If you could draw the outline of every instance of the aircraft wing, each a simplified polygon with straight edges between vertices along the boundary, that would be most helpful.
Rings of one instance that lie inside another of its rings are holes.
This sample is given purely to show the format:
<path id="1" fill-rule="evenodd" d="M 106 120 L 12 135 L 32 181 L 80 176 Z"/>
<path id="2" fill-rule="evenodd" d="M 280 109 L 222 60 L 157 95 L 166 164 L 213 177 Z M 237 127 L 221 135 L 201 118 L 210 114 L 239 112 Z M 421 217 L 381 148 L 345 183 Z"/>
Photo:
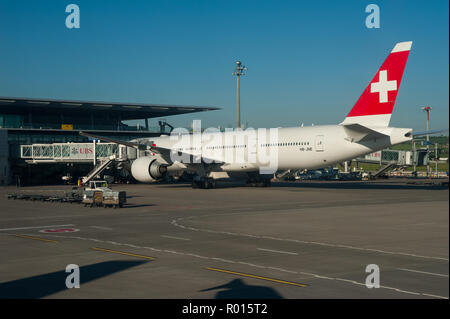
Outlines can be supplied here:
<path id="1" fill-rule="evenodd" d="M 390 136 L 383 134 L 379 132 L 357 123 L 353 123 L 351 124 L 341 124 L 344 128 L 349 140 L 352 142 L 359 142 L 363 140 L 367 140 L 379 138 L 386 138 Z"/>
<path id="2" fill-rule="evenodd" d="M 80 135 L 108 142 L 110 142 L 118 144 L 136 148 L 141 149 L 147 149 L 147 146 L 143 144 L 132 142 L 119 140 L 113 139 L 107 137 L 99 136 L 83 132 L 79 132 Z"/>

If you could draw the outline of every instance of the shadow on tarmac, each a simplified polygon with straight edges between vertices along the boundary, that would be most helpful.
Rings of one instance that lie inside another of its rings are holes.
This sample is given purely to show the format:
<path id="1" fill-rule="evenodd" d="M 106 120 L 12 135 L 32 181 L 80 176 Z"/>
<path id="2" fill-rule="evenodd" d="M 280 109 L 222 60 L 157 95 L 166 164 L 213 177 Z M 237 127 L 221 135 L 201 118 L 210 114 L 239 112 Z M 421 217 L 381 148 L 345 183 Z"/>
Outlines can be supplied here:
<path id="1" fill-rule="evenodd" d="M 60 271 L 21 279 L 3 283 L 0 283 L 0 299 L 29 299 L 42 298 L 68 289 L 66 286 L 66 279 L 72 272 L 66 274 L 65 269 Z M 146 261 L 108 261 L 84 266 L 80 266 L 80 288 L 84 284 L 113 274 L 148 262 Z"/>
<path id="2" fill-rule="evenodd" d="M 154 204 L 126 204 L 122 207 L 125 208 L 133 208 L 142 207 L 146 207 L 157 206 Z"/>
<path id="3" fill-rule="evenodd" d="M 202 292 L 214 290 L 219 289 L 224 289 L 216 293 L 215 299 L 283 299 L 283 297 L 279 294 L 273 288 L 262 286 L 251 285 L 247 285 L 243 280 L 239 279 L 234 279 L 228 283 L 223 285 L 218 286 L 201 290 Z"/>
<path id="4" fill-rule="evenodd" d="M 326 181 L 304 181 L 300 182 L 272 182 L 271 186 L 267 188 L 311 188 L 334 189 L 381 189 L 404 190 L 439 190 L 448 189 L 448 185 L 418 183 L 416 184 L 408 184 L 405 182 L 364 182 L 356 181 L 358 182 L 338 181 L 334 182 Z M 191 188 L 191 184 L 181 183 L 179 184 L 159 184 L 157 188 Z M 246 187 L 248 186 L 237 183 L 230 183 L 228 184 L 217 185 L 216 189 L 240 187 Z"/>
<path id="5" fill-rule="evenodd" d="M 448 185 L 442 185 L 434 184 L 436 185 L 426 184 L 408 184 L 404 183 L 384 182 L 274 182 L 271 187 L 280 187 L 303 188 L 345 189 L 378 189 L 413 190 L 439 190 L 448 189 Z"/>

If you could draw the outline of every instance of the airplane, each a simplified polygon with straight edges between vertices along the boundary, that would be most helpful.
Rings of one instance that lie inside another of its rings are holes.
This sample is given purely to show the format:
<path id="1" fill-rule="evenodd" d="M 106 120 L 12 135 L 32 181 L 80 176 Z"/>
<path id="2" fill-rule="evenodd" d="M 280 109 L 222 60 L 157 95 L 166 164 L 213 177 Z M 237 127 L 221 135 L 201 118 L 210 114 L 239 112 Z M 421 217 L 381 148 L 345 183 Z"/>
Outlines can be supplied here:
<path id="1" fill-rule="evenodd" d="M 136 158 L 131 164 L 130 170 L 133 177 L 139 182 L 150 183 L 164 178 L 168 173 L 188 171 L 196 175 L 192 184 L 193 188 L 215 188 L 217 178 L 228 177 L 245 178 L 249 184 L 256 186 L 270 186 L 270 179 L 277 170 L 298 169 L 317 169 L 350 160 L 363 155 L 387 148 L 393 145 L 412 140 L 413 136 L 411 128 L 402 128 L 390 127 L 389 124 L 407 60 L 412 46 L 412 40 L 396 44 L 343 121 L 336 125 L 324 125 L 263 129 L 235 129 L 231 131 L 198 130 L 193 133 L 173 130 L 170 135 L 153 138 L 142 138 L 129 141 L 121 141 L 80 132 L 81 135 L 123 145 L 135 150 Z"/>

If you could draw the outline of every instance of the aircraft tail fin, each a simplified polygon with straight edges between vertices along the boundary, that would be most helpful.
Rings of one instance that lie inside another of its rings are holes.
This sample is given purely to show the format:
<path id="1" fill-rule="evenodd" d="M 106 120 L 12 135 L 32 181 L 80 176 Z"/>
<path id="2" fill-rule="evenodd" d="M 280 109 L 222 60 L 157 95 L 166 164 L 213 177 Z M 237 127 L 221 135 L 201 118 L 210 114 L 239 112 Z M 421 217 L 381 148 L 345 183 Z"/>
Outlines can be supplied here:
<path id="1" fill-rule="evenodd" d="M 389 125 L 390 120 L 406 64 L 412 44 L 412 41 L 397 43 L 375 75 L 366 88 L 350 112 L 341 124 L 346 124 L 357 123 L 365 126 L 384 127 Z"/>

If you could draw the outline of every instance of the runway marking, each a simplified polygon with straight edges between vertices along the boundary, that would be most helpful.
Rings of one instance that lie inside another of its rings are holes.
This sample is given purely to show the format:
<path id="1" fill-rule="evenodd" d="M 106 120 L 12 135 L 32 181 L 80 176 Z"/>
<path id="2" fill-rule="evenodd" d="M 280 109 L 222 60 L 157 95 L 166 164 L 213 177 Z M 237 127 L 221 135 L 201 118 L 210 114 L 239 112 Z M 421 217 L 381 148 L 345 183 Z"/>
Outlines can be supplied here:
<path id="1" fill-rule="evenodd" d="M 30 217 L 12 218 L 2 218 L 2 221 L 23 221 L 30 220 L 49 219 L 54 219 L 69 218 L 85 216 L 87 215 L 81 215 L 75 214 L 77 215 L 62 215 L 46 216 L 42 216 L 36 217 L 38 216 Z"/>
<path id="2" fill-rule="evenodd" d="M 432 275 L 436 276 L 447 277 L 448 279 L 449 275 L 442 274 L 436 273 L 427 272 L 423 271 L 414 270 L 402 268 L 399 268 L 399 270 L 405 271 L 418 273 Z"/>
<path id="3" fill-rule="evenodd" d="M 423 295 L 435 298 L 444 299 L 449 299 L 448 297 L 444 297 L 437 295 L 423 293 Z"/>
<path id="4" fill-rule="evenodd" d="M 112 250 L 96 247 L 92 247 L 93 250 L 101 251 L 106 252 L 114 253 L 124 255 L 136 257 L 151 260 L 155 260 L 155 258 L 153 257 L 141 255 L 125 252 Z"/>
<path id="5" fill-rule="evenodd" d="M 219 231 L 207 229 L 201 229 L 183 225 L 178 222 L 185 219 L 191 219 L 194 217 L 205 217 L 216 216 L 208 214 L 209 215 L 196 216 L 192 216 L 189 218 L 180 218 L 172 220 L 171 223 L 173 225 L 180 228 L 194 231 L 228 235 L 233 236 L 253 238 L 262 239 L 266 239 L 279 241 L 294 242 L 296 243 L 314 245 L 339 248 L 355 250 L 378 253 L 394 255 L 414 257 L 417 258 L 432 259 L 448 261 L 450 260 L 448 258 L 440 257 L 419 255 L 410 253 L 398 252 L 387 251 L 378 249 L 357 247 L 348 245 L 339 244 L 323 243 L 325 242 L 307 241 L 294 239 L 271 237 L 273 236 L 255 235 L 242 233 L 238 233 L 225 231 Z"/>
<path id="6" fill-rule="evenodd" d="M 76 225 L 71 224 L 68 224 L 64 225 L 59 225 L 41 226 L 26 227 L 14 228 L 10 228 L 0 229 L 0 231 L 9 231 L 20 230 L 33 229 L 42 228 L 59 227 L 74 226 Z"/>
<path id="7" fill-rule="evenodd" d="M 294 274 L 298 273 L 295 271 L 290 271 L 276 267 L 268 267 L 266 268 L 271 269 L 283 272 L 288 272 Z"/>
<path id="8" fill-rule="evenodd" d="M 285 284 L 297 286 L 301 287 L 305 287 L 308 285 L 298 283 L 281 280 L 267 277 L 264 277 L 256 275 L 248 274 L 222 269 L 207 267 L 206 269 L 208 270 L 220 272 L 227 273 L 235 275 L 253 278 L 258 279 L 275 282 Z"/>
<path id="9" fill-rule="evenodd" d="M 58 229 L 43 229 L 38 231 L 41 233 L 63 233 L 78 232 L 79 230 L 80 229 L 72 228 L 60 228 Z"/>
<path id="10" fill-rule="evenodd" d="M 29 239 L 42 241 L 47 242 L 51 242 L 56 243 L 59 241 L 47 239 L 36 237 L 25 235 L 17 235 L 17 234 L 13 236 L 23 238 Z"/>
<path id="11" fill-rule="evenodd" d="M 315 278 L 327 280 L 333 280 L 341 281 L 360 286 L 366 287 L 366 284 L 351 280 L 341 278 L 333 277 L 329 277 L 313 273 L 298 271 L 289 270 L 285 269 L 268 266 L 258 265 L 247 263 L 240 261 L 236 261 L 224 259 L 219 259 L 224 262 L 236 264 L 237 263 L 248 265 L 254 267 L 277 270 L 278 271 L 293 274 L 310 276 Z M 139 246 L 131 244 L 125 243 L 115 243 L 116 245 L 125 246 L 130 246 L 141 249 L 146 249 L 157 252 L 165 252 L 174 254 L 179 255 L 211 260 L 218 259 L 217 257 L 213 257 L 203 256 L 191 253 L 165 250 L 152 247 L 144 246 Z M 428 294 L 427 293 L 417 292 L 408 291 L 393 287 L 384 286 L 380 286 L 380 288 L 392 290 L 401 293 L 411 294 L 415 295 L 430 296 L 434 298 L 448 299 L 448 297 Z M 82 237 L 74 236 L 66 236 L 50 234 L 47 234 L 44 236 L 68 239 L 71 239 L 69 238 L 81 240 L 98 242 L 107 243 L 107 241 L 91 238 Z"/>
<path id="12" fill-rule="evenodd" d="M 89 226 L 92 228 L 103 230 L 112 230 L 112 228 L 100 226 Z"/>
<path id="13" fill-rule="evenodd" d="M 186 238 L 178 237 L 166 235 L 161 235 L 161 237 L 163 237 L 173 239 L 180 240 L 189 241 L 192 239 Z"/>
<path id="14" fill-rule="evenodd" d="M 298 253 L 292 252 L 282 251 L 269 249 L 261 248 L 257 248 L 257 250 L 272 252 L 284 254 L 294 255 L 298 255 Z"/>

